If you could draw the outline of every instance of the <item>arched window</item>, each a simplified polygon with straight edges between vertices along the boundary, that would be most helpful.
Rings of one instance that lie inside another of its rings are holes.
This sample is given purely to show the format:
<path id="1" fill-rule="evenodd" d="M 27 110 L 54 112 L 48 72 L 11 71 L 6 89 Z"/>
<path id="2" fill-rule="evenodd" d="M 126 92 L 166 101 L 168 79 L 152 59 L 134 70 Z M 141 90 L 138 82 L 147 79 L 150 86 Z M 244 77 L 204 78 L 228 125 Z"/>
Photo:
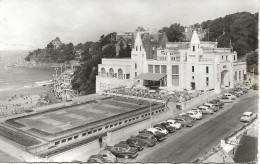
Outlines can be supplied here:
<path id="1" fill-rule="evenodd" d="M 105 68 L 102 68 L 101 71 L 101 77 L 106 77 L 106 73 Z"/>
<path id="2" fill-rule="evenodd" d="M 111 78 L 115 77 L 114 76 L 114 71 L 111 67 L 109 70 L 109 75 L 107 75 Z"/>
<path id="3" fill-rule="evenodd" d="M 122 69 L 118 69 L 118 77 L 119 79 L 123 79 L 123 73 Z"/>

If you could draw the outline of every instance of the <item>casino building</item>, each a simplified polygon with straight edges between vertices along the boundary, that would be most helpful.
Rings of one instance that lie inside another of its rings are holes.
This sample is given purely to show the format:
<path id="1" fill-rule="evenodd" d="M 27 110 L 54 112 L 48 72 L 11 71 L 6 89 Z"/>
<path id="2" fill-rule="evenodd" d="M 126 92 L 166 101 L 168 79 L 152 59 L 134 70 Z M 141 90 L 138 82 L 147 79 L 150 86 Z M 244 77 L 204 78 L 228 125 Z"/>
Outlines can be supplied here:
<path id="1" fill-rule="evenodd" d="M 102 58 L 102 64 L 98 64 L 98 74 L 96 78 L 96 92 L 98 92 L 116 87 L 120 85 L 132 85 L 138 83 L 141 85 L 151 88 L 157 88 L 169 90 L 181 90 L 185 89 L 190 90 L 210 90 L 214 89 L 216 92 L 220 92 L 222 88 L 233 88 L 236 83 L 242 82 L 246 77 L 246 62 L 237 61 L 237 53 L 231 48 L 217 48 L 217 42 L 201 42 L 196 31 L 194 31 L 190 42 L 168 42 L 164 45 L 156 47 L 156 55 L 151 55 L 146 45 L 146 42 L 143 37 L 143 33 L 137 33 L 134 43 L 132 47 L 131 58 L 117 59 L 110 59 Z"/>

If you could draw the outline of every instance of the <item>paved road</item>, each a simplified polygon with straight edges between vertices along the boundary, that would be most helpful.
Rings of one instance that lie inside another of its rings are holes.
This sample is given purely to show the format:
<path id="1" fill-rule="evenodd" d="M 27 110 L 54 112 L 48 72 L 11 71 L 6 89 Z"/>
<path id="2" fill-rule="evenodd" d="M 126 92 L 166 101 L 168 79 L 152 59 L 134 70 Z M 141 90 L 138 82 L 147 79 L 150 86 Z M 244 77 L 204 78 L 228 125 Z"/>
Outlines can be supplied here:
<path id="1" fill-rule="evenodd" d="M 184 128 L 173 134 L 168 135 L 166 140 L 152 148 L 147 148 L 140 153 L 136 159 L 129 159 L 126 161 L 135 162 L 190 162 L 194 160 L 207 151 L 211 149 L 220 142 L 220 140 L 224 138 L 237 129 L 244 124 L 240 120 L 241 115 L 246 111 L 257 112 L 257 104 L 258 100 L 257 97 L 256 92 L 251 90 L 250 92 L 240 97 L 234 102 L 230 104 L 226 104 L 225 107 L 213 115 L 204 117 L 202 120 L 197 122 L 194 127 L 190 128 Z M 121 160 L 124 161 L 124 159 Z"/>

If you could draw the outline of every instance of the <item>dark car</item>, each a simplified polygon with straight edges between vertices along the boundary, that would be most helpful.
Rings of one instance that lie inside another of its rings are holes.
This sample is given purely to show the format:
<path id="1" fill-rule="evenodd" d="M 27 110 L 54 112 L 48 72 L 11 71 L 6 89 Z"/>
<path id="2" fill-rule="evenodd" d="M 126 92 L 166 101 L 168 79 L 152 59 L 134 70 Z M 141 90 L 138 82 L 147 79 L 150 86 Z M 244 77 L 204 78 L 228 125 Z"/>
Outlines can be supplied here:
<path id="1" fill-rule="evenodd" d="M 132 136 L 129 138 L 133 138 L 137 140 L 145 143 L 147 147 L 151 147 L 156 145 L 156 138 L 154 137 L 155 136 L 149 133 L 141 133 L 143 134 L 139 134 L 136 136 Z"/>
<path id="2" fill-rule="evenodd" d="M 179 116 L 173 119 L 175 120 L 179 123 L 184 127 L 189 126 L 187 127 L 192 127 L 194 124 L 194 122 L 186 118 L 186 117 Z"/>
<path id="3" fill-rule="evenodd" d="M 158 131 L 154 131 L 154 132 L 149 131 L 146 129 L 143 130 L 138 132 L 140 133 L 138 134 L 147 133 L 154 135 L 154 137 L 155 137 L 157 141 L 161 141 L 165 139 L 166 139 L 166 135 Z"/>
<path id="4" fill-rule="evenodd" d="M 154 125 L 155 128 L 156 126 L 160 127 L 161 126 L 161 127 L 164 127 L 169 133 L 172 133 L 176 131 L 176 128 L 173 127 L 171 126 L 170 126 L 170 124 L 166 122 L 163 122 L 161 124 L 156 124 L 156 125 Z M 159 126 L 159 125 L 161 125 Z"/>
<path id="5" fill-rule="evenodd" d="M 252 85 L 252 89 L 254 90 L 258 90 L 258 84 L 256 83 Z"/>
<path id="6" fill-rule="evenodd" d="M 240 95 L 240 94 L 232 90 L 227 92 L 229 93 L 236 96 L 237 97 L 241 96 Z"/>
<path id="7" fill-rule="evenodd" d="M 134 138 L 129 138 L 125 141 L 121 141 L 118 143 L 125 144 L 126 144 L 130 146 L 130 147 L 134 147 L 138 149 L 139 151 L 143 149 L 145 145 L 145 142 L 138 140 Z"/>
<path id="8" fill-rule="evenodd" d="M 208 102 L 214 105 L 220 107 L 218 108 L 223 108 L 223 107 L 225 103 L 222 101 L 218 99 L 214 99 L 211 101 Z"/>
<path id="9" fill-rule="evenodd" d="M 129 158 L 129 157 L 134 158 L 138 155 L 138 152 L 137 148 L 130 147 L 129 145 L 125 144 L 118 143 L 120 144 L 116 144 L 113 146 L 107 148 L 111 151 L 112 155 L 113 153 L 116 157 L 120 157 Z"/>
<path id="10" fill-rule="evenodd" d="M 87 162 L 90 163 L 100 163 L 109 162 L 107 160 L 100 155 L 91 155 L 88 160 Z"/>

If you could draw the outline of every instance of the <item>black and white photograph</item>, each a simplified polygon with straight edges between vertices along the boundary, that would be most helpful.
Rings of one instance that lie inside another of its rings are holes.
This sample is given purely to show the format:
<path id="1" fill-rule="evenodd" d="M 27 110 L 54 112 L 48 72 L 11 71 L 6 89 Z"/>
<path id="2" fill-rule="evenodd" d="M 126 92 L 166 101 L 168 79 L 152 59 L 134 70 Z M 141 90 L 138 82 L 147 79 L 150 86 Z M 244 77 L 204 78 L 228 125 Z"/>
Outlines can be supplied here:
<path id="1" fill-rule="evenodd" d="M 258 89 L 259 0 L 0 0 L 0 163 L 169 163 L 258 163 L 258 134 L 259 130 L 258 115 L 259 94 Z"/>

